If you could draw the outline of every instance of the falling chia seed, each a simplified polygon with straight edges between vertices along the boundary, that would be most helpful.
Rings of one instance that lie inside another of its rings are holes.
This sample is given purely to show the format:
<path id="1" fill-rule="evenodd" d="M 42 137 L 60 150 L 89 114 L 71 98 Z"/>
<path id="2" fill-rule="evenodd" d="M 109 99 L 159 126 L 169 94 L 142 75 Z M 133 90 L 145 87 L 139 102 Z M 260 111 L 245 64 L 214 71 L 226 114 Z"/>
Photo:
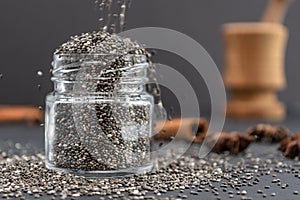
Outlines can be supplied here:
<path id="1" fill-rule="evenodd" d="M 39 76 L 39 77 L 43 76 L 43 72 L 40 70 L 37 71 L 37 76 Z"/>
<path id="2" fill-rule="evenodd" d="M 117 33 L 121 32 L 125 29 L 126 23 L 126 17 L 127 11 L 130 6 L 131 2 L 131 0 L 96 0 L 95 3 L 100 12 L 100 16 L 99 20 L 101 29 L 99 30 L 106 32 Z"/>
<path id="3" fill-rule="evenodd" d="M 99 20 L 100 24 L 100 30 L 103 32 L 118 33 L 124 31 L 126 27 L 126 17 L 128 10 L 131 6 L 132 0 L 96 0 L 95 3 L 100 12 L 100 16 Z M 154 113 L 153 111 L 155 121 L 162 121 L 167 119 L 167 115 L 162 102 L 160 86 L 156 77 L 156 71 L 154 65 L 151 64 L 148 70 L 148 74 L 149 82 L 146 86 L 148 91 L 154 98 L 155 103 L 154 108 Z M 170 121 L 172 116 L 168 116 Z M 151 53 L 151 54 L 155 54 L 155 51 Z"/>

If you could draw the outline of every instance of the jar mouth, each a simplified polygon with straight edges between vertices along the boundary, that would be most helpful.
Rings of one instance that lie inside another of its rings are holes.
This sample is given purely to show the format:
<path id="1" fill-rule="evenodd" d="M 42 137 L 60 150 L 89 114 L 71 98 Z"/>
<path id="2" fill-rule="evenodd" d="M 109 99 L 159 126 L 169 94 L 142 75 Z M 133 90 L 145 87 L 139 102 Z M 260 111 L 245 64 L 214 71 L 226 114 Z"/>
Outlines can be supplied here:
<path id="1" fill-rule="evenodd" d="M 105 80 L 103 81 L 108 80 L 112 77 L 108 76 L 109 77 L 101 76 L 110 73 L 114 73 L 118 71 L 122 72 L 123 73 L 122 76 L 114 76 L 114 78 L 126 79 L 135 80 L 139 80 L 143 77 L 146 76 L 144 69 L 146 69 L 148 68 L 148 64 L 137 64 L 133 66 L 127 66 L 123 68 L 121 69 L 123 70 L 113 69 L 106 70 L 102 73 L 98 74 L 98 76 L 82 77 L 84 76 L 76 76 L 76 81 L 82 81 Z M 75 69 L 71 71 L 78 72 L 82 72 L 86 69 L 83 67 L 79 69 L 81 70 Z M 55 80 L 59 80 L 60 78 L 56 76 L 54 76 L 50 79 Z M 52 73 L 56 73 L 55 71 Z M 88 67 L 85 68 L 88 69 Z"/>
<path id="2" fill-rule="evenodd" d="M 140 91 L 145 84 L 149 81 L 148 76 L 148 69 L 150 65 L 145 55 L 131 54 L 58 54 L 54 56 L 52 76 L 51 80 L 55 83 L 56 88 L 60 91 L 69 91 L 75 93 L 88 93 L 97 91 L 98 92 L 108 93 L 112 91 Z"/>
<path id="3" fill-rule="evenodd" d="M 137 55 L 141 56 L 143 54 L 136 54 L 124 53 L 126 54 L 118 53 L 69 53 L 71 54 L 66 53 L 62 53 L 60 54 L 53 54 L 54 57 L 61 56 L 59 57 L 68 56 L 81 56 L 79 55 L 86 56 L 91 55 L 91 56 L 95 55 L 93 56 L 104 56 L 113 55 L 117 56 L 128 55 Z"/>
<path id="4" fill-rule="evenodd" d="M 134 65 L 136 65 L 142 63 L 148 63 L 148 60 L 146 55 L 136 54 L 100 54 L 96 53 L 94 54 L 54 54 L 53 59 L 52 65 L 53 67 L 53 74 L 55 74 L 55 72 L 60 71 L 64 72 L 63 70 L 65 69 L 77 71 L 75 70 L 79 68 L 77 67 L 82 67 L 82 65 L 91 65 L 93 64 L 98 65 L 98 68 L 104 68 L 108 67 L 108 65 L 121 58 L 125 60 L 127 64 Z M 125 69 L 126 65 L 124 68 Z"/>
<path id="5" fill-rule="evenodd" d="M 81 54 L 79 56 L 84 59 L 78 59 L 77 55 L 72 54 L 66 55 L 67 57 L 59 57 L 53 61 L 52 80 L 64 79 L 70 75 L 74 75 L 72 81 L 75 81 L 74 76 L 76 74 L 76 80 L 105 80 L 111 78 L 121 78 L 118 76 L 133 78 L 131 79 L 140 78 L 146 76 L 145 71 L 149 67 L 149 63 L 145 55 L 123 55 L 115 58 L 115 53 L 112 57 L 116 59 L 111 58 L 112 55 L 108 55 L 110 59 L 104 59 L 102 54 L 93 54 L 95 55 L 85 54 L 87 55 Z M 122 58 L 124 62 L 122 66 L 117 65 L 111 69 L 111 66 L 116 60 Z M 89 56 L 101 56 L 97 59 Z M 83 76 L 85 74 L 83 73 L 90 74 L 90 76 Z M 94 73 L 88 73 L 92 71 Z M 110 76 L 114 74 L 114 77 Z M 78 76 L 79 73 L 81 76 Z M 69 58 L 68 56 L 72 56 Z M 75 58 L 75 60 L 72 59 Z"/>
<path id="6" fill-rule="evenodd" d="M 116 53 L 80 53 L 76 54 L 72 53 L 74 54 L 53 54 L 53 58 L 55 62 L 55 60 L 72 59 L 84 59 L 82 60 L 90 59 L 110 57 L 113 58 L 113 57 L 117 58 L 121 57 L 134 58 L 140 58 L 146 61 L 147 60 L 147 56 L 143 54 L 134 54 L 128 53 L 124 54 Z"/>

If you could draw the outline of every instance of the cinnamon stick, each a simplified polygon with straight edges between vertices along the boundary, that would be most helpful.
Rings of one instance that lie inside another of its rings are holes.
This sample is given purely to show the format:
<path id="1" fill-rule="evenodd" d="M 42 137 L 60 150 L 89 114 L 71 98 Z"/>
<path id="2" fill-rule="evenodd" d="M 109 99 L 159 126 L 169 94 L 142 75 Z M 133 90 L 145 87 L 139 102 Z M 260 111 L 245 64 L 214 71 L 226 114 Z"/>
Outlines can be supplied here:
<path id="1" fill-rule="evenodd" d="M 0 106 L 0 123 L 8 123 L 25 122 L 30 124 L 34 124 L 41 123 L 43 120 L 43 112 L 39 109 L 34 107 L 20 106 Z"/>
<path id="2" fill-rule="evenodd" d="M 170 140 L 174 138 L 188 141 L 197 142 L 202 142 L 204 139 L 206 135 L 208 128 L 208 122 L 203 118 L 183 118 L 181 119 L 173 119 L 172 121 L 162 122 L 157 123 L 154 129 L 155 129 L 155 133 L 157 133 L 154 137 L 155 140 Z"/>

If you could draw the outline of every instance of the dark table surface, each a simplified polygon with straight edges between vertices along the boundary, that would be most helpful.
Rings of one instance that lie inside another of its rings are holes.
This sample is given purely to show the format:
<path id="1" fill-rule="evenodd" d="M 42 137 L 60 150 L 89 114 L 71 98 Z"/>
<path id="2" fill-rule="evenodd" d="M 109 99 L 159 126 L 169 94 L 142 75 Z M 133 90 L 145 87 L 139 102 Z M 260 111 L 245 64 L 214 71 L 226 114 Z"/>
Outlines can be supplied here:
<path id="1" fill-rule="evenodd" d="M 282 183 L 288 183 L 289 187 L 283 190 L 279 187 L 275 186 L 267 190 L 264 189 L 264 185 L 274 185 L 272 182 L 273 178 L 272 175 L 262 177 L 260 182 L 256 185 L 243 187 L 248 193 L 246 194 L 254 199 L 299 199 L 300 199 L 300 194 L 298 195 L 293 194 L 294 190 L 300 191 L 300 179 L 296 177 L 291 173 L 279 173 L 275 172 L 271 174 L 276 174 L 278 178 L 280 178 Z M 7 141 L 14 143 L 18 143 L 29 146 L 31 148 L 40 150 L 44 148 L 44 131 L 42 127 L 31 127 L 24 125 L 15 125 L 0 125 L 0 149 L 8 151 L 8 149 L 5 149 L 7 145 Z M 252 145 L 247 151 L 249 151 L 259 158 L 259 157 L 278 156 L 278 160 L 282 158 L 282 154 L 276 150 L 279 144 L 257 143 Z M 255 121 L 247 122 L 227 120 L 224 127 L 224 131 L 234 131 L 232 130 L 243 131 L 253 125 L 258 124 Z M 282 124 L 289 128 L 293 132 L 300 132 L 300 117 L 296 115 L 288 117 Z M 189 190 L 184 190 L 189 199 L 217 199 L 211 192 L 203 192 L 196 196 L 195 195 L 191 195 Z M 227 192 L 222 192 L 222 188 L 220 188 L 220 192 L 219 199 L 228 199 L 229 197 Z M 169 196 L 177 197 L 178 191 L 164 194 L 160 197 L 171 197 Z M 257 189 L 263 189 L 268 197 L 263 198 L 262 195 L 257 193 Z M 243 160 L 243 155 L 232 156 L 232 160 Z M 284 159 L 284 162 L 294 164 L 299 161 Z M 242 196 L 235 195 L 233 199 L 242 199 Z M 43 195 L 42 199 L 51 199 L 51 198 Z M 271 193 L 276 193 L 276 196 L 272 197 Z M 99 197 L 92 197 L 92 199 L 99 199 Z M 81 198 L 86 200 L 86 197 Z"/>

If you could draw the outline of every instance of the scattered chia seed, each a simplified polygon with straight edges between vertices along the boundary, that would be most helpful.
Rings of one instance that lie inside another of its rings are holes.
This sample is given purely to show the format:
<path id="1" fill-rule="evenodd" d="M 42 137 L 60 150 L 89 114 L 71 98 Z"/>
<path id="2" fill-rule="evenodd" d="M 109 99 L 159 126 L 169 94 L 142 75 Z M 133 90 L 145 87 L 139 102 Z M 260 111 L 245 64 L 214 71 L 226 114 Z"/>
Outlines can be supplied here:
<path id="1" fill-rule="evenodd" d="M 257 190 L 257 193 L 262 194 L 263 192 L 263 190 Z"/>
<path id="2" fill-rule="evenodd" d="M 276 193 L 271 193 L 271 196 L 274 197 L 276 196 Z"/>
<path id="3" fill-rule="evenodd" d="M 165 195 L 172 191 L 178 191 L 178 198 L 187 199 L 195 195 L 201 195 L 202 190 L 209 191 L 204 194 L 220 195 L 221 200 L 227 192 L 229 198 L 237 198 L 235 194 L 239 193 L 241 199 L 250 199 L 248 190 L 239 190 L 235 187 L 246 177 L 251 177 L 250 181 L 256 179 L 255 174 L 259 173 L 271 167 L 277 162 L 276 157 L 271 163 L 267 164 L 263 158 L 259 161 L 255 160 L 256 155 L 252 155 L 246 158 L 241 166 L 239 160 L 231 160 L 232 156 L 226 155 L 209 154 L 207 157 L 201 159 L 191 155 L 186 155 L 175 161 L 166 167 L 155 171 L 130 177 L 103 179 L 90 179 L 83 177 L 70 174 L 65 174 L 44 168 L 44 161 L 45 157 L 42 153 L 32 154 L 26 151 L 19 153 L 21 154 L 1 151 L 0 154 L 0 194 L 5 198 L 14 198 L 23 199 L 30 195 L 37 198 L 48 197 L 55 199 L 70 199 L 79 197 L 96 196 L 100 199 L 167 199 Z M 12 143 L 10 149 L 14 151 L 22 151 L 28 145 Z M 268 196 L 260 189 L 256 192 L 261 195 L 264 199 Z M 226 185 L 234 187 L 230 190 L 221 190 Z M 164 167 L 164 157 L 158 162 Z M 288 166 L 291 170 L 296 171 L 298 167 Z M 291 193 L 297 196 L 297 191 L 292 190 Z M 258 169 L 254 169 L 252 165 L 259 165 Z M 238 173 L 243 175 L 235 177 Z M 196 189 L 189 190 L 188 187 Z M 270 193 L 270 197 L 275 195 Z M 183 194 L 179 193 L 182 189 Z M 262 180 L 266 177 L 262 176 Z M 254 195 L 252 199 L 256 199 Z"/>
<path id="4" fill-rule="evenodd" d="M 269 185 L 265 185 L 264 189 L 265 188 L 266 189 L 270 189 L 270 186 Z"/>

